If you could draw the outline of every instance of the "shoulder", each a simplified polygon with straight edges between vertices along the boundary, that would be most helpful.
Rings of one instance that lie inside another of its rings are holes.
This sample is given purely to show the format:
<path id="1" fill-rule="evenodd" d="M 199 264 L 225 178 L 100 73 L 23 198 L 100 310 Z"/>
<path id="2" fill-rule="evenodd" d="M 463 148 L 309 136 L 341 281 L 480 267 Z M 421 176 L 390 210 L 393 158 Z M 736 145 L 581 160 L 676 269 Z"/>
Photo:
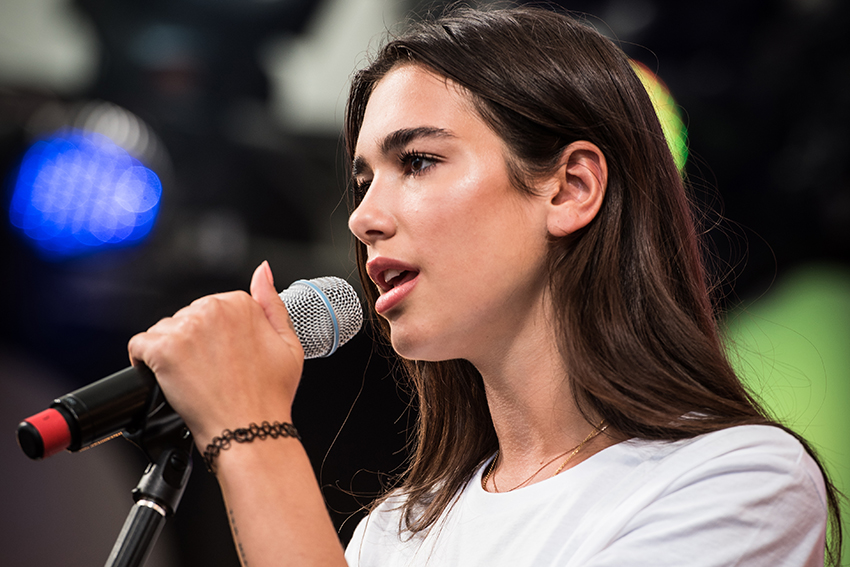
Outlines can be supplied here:
<path id="1" fill-rule="evenodd" d="M 713 567 L 724 565 L 816 565 L 822 558 L 826 512 L 824 483 L 818 467 L 795 437 L 774 426 L 741 426 L 675 442 L 630 440 L 611 447 L 555 477 L 513 492 L 498 495 L 482 492 L 476 476 L 459 497 L 450 528 L 428 541 L 429 534 L 399 534 L 404 496 L 391 495 L 360 523 L 346 553 L 351 566 L 405 563 L 440 538 L 438 553 L 472 553 L 477 558 L 498 556 L 503 564 L 525 565 L 503 546 L 526 553 L 537 544 L 557 561 L 546 563 L 587 567 L 606 567 L 625 564 L 642 567 L 663 567 L 686 564 Z M 486 542 L 490 546 L 476 545 L 470 550 L 469 542 Z M 498 564 L 479 561 L 454 564 Z"/>
<path id="2" fill-rule="evenodd" d="M 628 441 L 617 446 L 616 458 L 622 464 L 621 475 L 603 498 L 602 504 L 586 517 L 584 527 L 617 525 L 608 534 L 608 542 L 595 548 L 589 544 L 584 551 L 599 560 L 599 565 L 613 564 L 625 554 L 637 557 L 650 557 L 654 565 L 680 564 L 696 550 L 708 553 L 694 565 L 773 565 L 777 564 L 814 565 L 822 558 L 827 509 L 824 482 L 820 469 L 796 438 L 776 426 L 738 426 L 677 442 Z"/>
<path id="3" fill-rule="evenodd" d="M 707 473 L 736 472 L 747 473 L 792 474 L 822 491 L 823 479 L 819 468 L 799 440 L 779 427 L 762 425 L 732 427 L 685 440 L 673 442 L 663 442 L 631 440 L 624 443 L 623 450 L 638 459 L 642 458 L 658 467 L 680 472 L 699 469 Z"/>
<path id="4" fill-rule="evenodd" d="M 406 500 L 406 496 L 397 491 L 387 495 L 379 504 L 372 509 L 368 515 L 360 520 L 346 548 L 346 559 L 350 566 L 365 564 L 382 564 L 384 554 L 403 547 L 407 541 L 402 535 L 403 507 Z"/>
<path id="5" fill-rule="evenodd" d="M 768 425 L 742 425 L 719 430 L 691 438 L 678 441 L 659 441 L 632 439 L 624 442 L 622 446 L 643 447 L 662 456 L 682 451 L 687 451 L 697 447 L 701 451 L 707 448 L 712 448 L 712 455 L 730 450 L 742 450 L 751 449 L 759 452 L 776 451 L 783 454 L 794 453 L 804 450 L 801 443 L 792 435 L 779 427 Z"/>
<path id="6" fill-rule="evenodd" d="M 809 502 L 826 510 L 826 494 L 823 476 L 817 464 L 795 437 L 778 427 L 762 425 L 732 427 L 685 440 L 670 442 L 631 440 L 617 445 L 614 457 L 633 482 L 642 485 L 641 494 L 666 494 L 687 487 L 710 486 L 712 490 L 728 487 L 728 491 L 718 496 L 721 500 L 726 495 L 747 495 L 741 488 L 750 485 L 761 490 L 790 491 L 789 495 L 804 494 Z"/>

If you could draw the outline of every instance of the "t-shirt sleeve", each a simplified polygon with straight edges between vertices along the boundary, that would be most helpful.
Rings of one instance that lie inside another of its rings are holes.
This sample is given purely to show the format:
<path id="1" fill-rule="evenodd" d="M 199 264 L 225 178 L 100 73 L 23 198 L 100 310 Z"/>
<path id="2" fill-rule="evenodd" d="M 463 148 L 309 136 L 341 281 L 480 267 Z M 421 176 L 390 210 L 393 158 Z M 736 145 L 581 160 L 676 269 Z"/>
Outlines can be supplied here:
<path id="1" fill-rule="evenodd" d="M 610 532 L 610 542 L 596 542 L 567 562 L 570 566 L 595 567 L 658 567 L 687 565 L 691 567 L 774 567 L 778 565 L 794 567 L 822 567 L 827 511 L 823 478 L 818 467 L 798 441 L 777 427 L 738 428 L 710 436 L 705 443 L 695 443 L 671 458 L 681 460 L 681 467 L 672 462 L 665 465 L 666 473 L 657 486 L 645 485 L 612 513 L 611 522 L 622 522 L 621 528 Z"/>
<path id="2" fill-rule="evenodd" d="M 398 537 L 401 506 L 404 498 L 397 495 L 391 495 L 386 498 L 365 517 L 361 519 L 354 531 L 345 551 L 345 556 L 349 567 L 368 565 L 384 565 L 387 557 L 398 547 L 404 548 L 406 540 Z"/>
<path id="3" fill-rule="evenodd" d="M 362 549 L 368 518 L 368 516 L 361 519 L 356 527 L 350 540 L 345 549 L 345 557 L 349 567 L 358 567 L 360 564 L 360 550 Z"/>

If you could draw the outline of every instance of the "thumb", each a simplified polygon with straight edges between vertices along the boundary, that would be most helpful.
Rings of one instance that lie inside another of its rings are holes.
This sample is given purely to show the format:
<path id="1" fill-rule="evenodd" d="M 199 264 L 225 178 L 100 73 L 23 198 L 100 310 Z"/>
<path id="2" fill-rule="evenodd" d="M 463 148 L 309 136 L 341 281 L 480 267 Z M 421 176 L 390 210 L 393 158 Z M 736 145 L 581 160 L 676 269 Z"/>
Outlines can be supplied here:
<path id="1" fill-rule="evenodd" d="M 253 274 L 250 286 L 251 295 L 262 308 L 268 320 L 274 329 L 282 336 L 294 336 L 294 328 L 285 305 L 275 289 L 273 277 L 268 261 L 263 261 Z"/>

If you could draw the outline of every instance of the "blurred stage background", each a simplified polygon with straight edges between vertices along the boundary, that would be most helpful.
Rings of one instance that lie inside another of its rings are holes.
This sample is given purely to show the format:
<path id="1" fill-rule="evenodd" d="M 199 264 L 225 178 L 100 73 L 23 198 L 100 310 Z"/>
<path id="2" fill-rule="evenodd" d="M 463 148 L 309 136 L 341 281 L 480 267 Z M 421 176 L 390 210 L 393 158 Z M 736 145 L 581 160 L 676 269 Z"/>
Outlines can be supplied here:
<path id="1" fill-rule="evenodd" d="M 357 285 L 346 221 L 340 130 L 348 77 L 385 32 L 410 13 L 442 4 L 409 0 L 4 0 L 0 7 L 0 178 L 4 187 L 0 225 L 0 408 L 0 543 L 4 565 L 103 564 L 131 506 L 130 494 L 145 466 L 141 453 L 121 439 L 80 454 L 62 454 L 42 462 L 30 462 L 14 443 L 17 421 L 45 408 L 52 399 L 127 366 L 126 340 L 195 298 L 213 292 L 247 288 L 253 267 L 268 258 L 281 288 L 296 279 L 336 274 Z M 710 207 L 705 219 L 716 254 L 734 359 L 759 396 L 819 447 L 841 488 L 850 485 L 850 264 L 850 50 L 846 41 L 850 4 L 841 0 L 578 0 L 559 4 L 590 15 L 589 22 L 620 41 L 629 55 L 660 76 L 682 110 L 690 141 L 686 170 L 699 199 Z M 307 362 L 295 416 L 345 542 L 360 515 L 345 521 L 358 507 L 403 460 L 405 433 L 411 422 L 404 393 L 392 381 L 392 367 L 367 330 L 329 359 Z M 148 566 L 238 566 L 216 483 L 196 458 L 196 468 L 176 517 L 169 521 Z M 68 238 L 66 222 L 91 228 L 84 246 Z M 48 202 L 49 216 L 34 221 L 31 201 Z M 109 198 L 124 203 L 123 217 L 104 204 Z M 98 132 L 102 137 L 72 138 L 79 129 Z"/>

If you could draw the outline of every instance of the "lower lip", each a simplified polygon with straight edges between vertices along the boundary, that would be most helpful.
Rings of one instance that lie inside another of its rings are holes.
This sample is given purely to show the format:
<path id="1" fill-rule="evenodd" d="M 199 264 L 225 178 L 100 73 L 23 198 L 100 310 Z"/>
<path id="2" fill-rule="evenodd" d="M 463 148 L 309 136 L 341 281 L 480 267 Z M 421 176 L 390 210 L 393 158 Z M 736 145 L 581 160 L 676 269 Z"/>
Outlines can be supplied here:
<path id="1" fill-rule="evenodd" d="M 380 295 L 376 301 L 375 305 L 376 313 L 383 314 L 395 308 L 412 290 L 418 281 L 418 276 Z"/>

